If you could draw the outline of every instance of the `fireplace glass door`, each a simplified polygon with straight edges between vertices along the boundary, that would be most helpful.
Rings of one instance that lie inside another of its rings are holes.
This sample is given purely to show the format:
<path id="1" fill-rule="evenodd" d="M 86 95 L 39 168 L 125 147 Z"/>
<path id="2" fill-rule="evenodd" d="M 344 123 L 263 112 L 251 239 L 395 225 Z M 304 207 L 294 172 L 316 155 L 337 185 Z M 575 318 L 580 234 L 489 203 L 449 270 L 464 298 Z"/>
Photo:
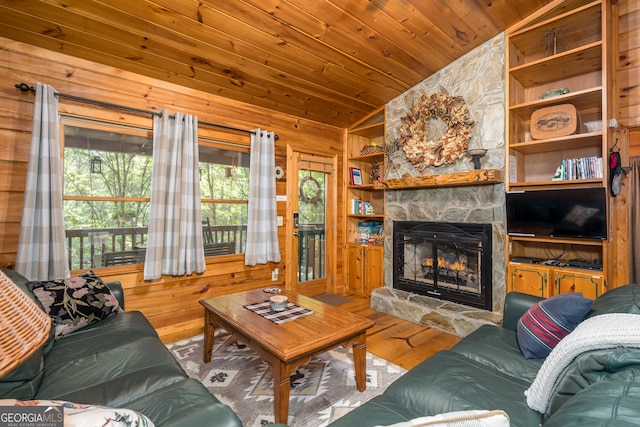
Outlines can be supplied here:
<path id="1" fill-rule="evenodd" d="M 481 308 L 491 310 L 491 224 L 461 224 L 406 221 L 395 221 L 394 226 L 394 287 L 398 289 Z"/>

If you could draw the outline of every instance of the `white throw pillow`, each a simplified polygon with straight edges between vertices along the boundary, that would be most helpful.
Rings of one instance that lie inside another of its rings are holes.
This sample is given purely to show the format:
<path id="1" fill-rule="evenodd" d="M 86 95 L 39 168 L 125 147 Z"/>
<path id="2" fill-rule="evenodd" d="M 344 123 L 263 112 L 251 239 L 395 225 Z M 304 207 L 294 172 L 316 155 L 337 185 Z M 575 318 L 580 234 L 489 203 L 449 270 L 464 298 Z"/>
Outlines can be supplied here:
<path id="1" fill-rule="evenodd" d="M 418 418 L 404 422 L 394 424 L 386 427 L 484 427 L 510 427 L 510 422 L 509 417 L 504 411 L 498 410 L 471 410 L 467 411 L 458 411 Z M 384 427 L 386 426 L 375 426 L 378 427 Z"/>

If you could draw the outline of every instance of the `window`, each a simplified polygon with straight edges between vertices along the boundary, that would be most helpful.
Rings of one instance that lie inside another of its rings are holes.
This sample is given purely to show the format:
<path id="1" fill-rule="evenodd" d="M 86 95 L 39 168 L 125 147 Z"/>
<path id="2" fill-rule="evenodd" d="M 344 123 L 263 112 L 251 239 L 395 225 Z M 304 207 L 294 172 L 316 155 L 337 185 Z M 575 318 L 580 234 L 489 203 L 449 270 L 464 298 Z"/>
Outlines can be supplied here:
<path id="1" fill-rule="evenodd" d="M 147 129 L 65 118 L 62 122 L 64 151 L 64 217 L 71 270 L 143 263 L 144 259 L 149 214 L 152 170 L 152 131 Z M 200 146 L 201 196 L 205 256 L 225 255 L 244 252 L 246 238 L 247 208 L 249 189 L 249 147 L 201 138 Z"/>
<path id="2" fill-rule="evenodd" d="M 150 130 L 89 122 L 65 120 L 63 124 L 64 148 L 64 218 L 70 262 L 72 270 L 114 265 L 133 264 L 143 262 L 149 212 L 152 166 L 152 134 Z"/>
<path id="3" fill-rule="evenodd" d="M 227 144 L 201 138 L 199 151 L 201 176 L 200 180 L 202 217 L 204 230 L 203 237 L 205 245 L 205 255 L 230 253 L 244 253 L 245 249 L 248 212 L 249 182 L 249 148 Z"/>

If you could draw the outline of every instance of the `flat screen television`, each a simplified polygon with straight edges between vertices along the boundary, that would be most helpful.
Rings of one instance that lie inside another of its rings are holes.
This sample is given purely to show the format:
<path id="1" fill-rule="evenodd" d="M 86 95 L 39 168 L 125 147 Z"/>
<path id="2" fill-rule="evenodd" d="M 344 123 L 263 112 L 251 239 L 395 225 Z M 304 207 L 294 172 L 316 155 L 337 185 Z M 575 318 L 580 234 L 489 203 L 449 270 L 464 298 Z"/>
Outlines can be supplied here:
<path id="1" fill-rule="evenodd" d="M 607 236 L 606 206 L 607 204 L 605 188 L 585 188 L 581 189 L 568 189 L 548 190 L 514 191 L 506 193 L 506 207 L 507 229 L 508 234 L 514 236 L 522 236 L 597 239 L 605 240 Z"/>

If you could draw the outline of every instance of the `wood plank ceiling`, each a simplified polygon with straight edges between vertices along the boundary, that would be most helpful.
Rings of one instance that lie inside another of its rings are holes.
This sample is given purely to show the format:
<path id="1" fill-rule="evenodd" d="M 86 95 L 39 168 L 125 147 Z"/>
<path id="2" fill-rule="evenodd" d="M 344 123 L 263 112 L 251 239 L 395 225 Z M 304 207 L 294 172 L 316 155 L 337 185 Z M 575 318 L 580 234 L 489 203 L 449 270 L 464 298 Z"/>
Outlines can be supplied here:
<path id="1" fill-rule="evenodd" d="M 0 0 L 0 36 L 259 106 L 340 127 L 347 127 L 448 64 L 548 3 L 549 0 L 174 0 Z"/>

